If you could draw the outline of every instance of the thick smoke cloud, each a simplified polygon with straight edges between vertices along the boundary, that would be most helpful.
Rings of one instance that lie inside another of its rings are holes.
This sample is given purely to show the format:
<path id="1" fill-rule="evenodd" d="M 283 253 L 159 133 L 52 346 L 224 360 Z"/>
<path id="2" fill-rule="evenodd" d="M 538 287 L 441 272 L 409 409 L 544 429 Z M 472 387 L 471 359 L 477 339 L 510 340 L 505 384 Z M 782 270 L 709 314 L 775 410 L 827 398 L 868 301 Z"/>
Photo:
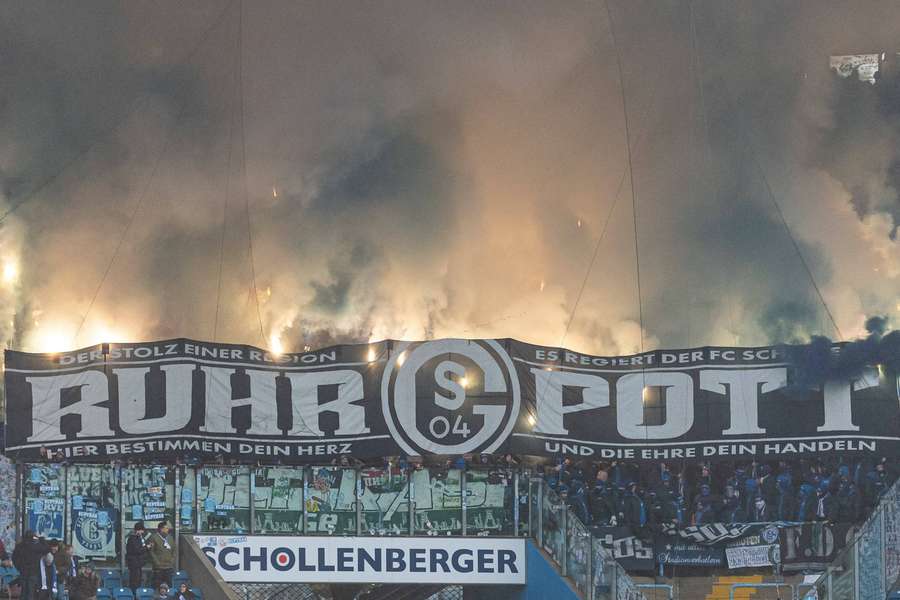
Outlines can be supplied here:
<path id="1" fill-rule="evenodd" d="M 863 336 L 868 315 L 900 316 L 900 243 L 897 238 L 900 86 L 886 74 L 875 87 L 828 72 L 830 54 L 900 51 L 900 6 L 890 2 L 834 3 L 611 2 L 623 65 L 632 142 L 644 323 L 641 334 L 635 280 L 631 193 L 628 182 L 619 78 L 603 3 L 306 3 L 244 2 L 242 54 L 238 55 L 239 3 L 6 3 L 0 10 L 4 86 L 0 103 L 0 192 L 9 207 L 72 159 L 71 166 L 2 224 L 0 258 L 10 266 L 2 284 L 3 336 L 13 348 L 48 350 L 127 338 L 197 337 L 292 349 L 382 338 L 506 336 L 593 352 L 628 353 L 644 347 L 803 341 L 814 335 L 837 337 L 768 195 L 768 183 L 845 338 Z M 609 224 L 570 325 L 573 307 L 607 216 Z"/>

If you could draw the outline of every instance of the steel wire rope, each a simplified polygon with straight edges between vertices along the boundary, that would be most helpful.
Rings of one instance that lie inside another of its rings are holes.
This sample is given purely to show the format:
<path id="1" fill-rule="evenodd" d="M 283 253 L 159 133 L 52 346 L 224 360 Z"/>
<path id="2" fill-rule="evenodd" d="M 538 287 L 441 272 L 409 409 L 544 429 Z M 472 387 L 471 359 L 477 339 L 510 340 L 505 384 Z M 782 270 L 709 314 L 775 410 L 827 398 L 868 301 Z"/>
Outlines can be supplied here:
<path id="1" fill-rule="evenodd" d="M 233 92 L 229 96 L 227 114 L 228 112 L 229 125 L 227 141 L 227 152 L 225 186 L 225 192 L 223 196 L 222 211 L 222 224 L 220 237 L 216 300 L 212 339 L 213 343 L 217 341 L 218 323 L 221 301 L 222 279 L 225 255 L 225 245 L 227 230 L 227 217 L 229 200 L 232 165 L 233 140 L 235 116 L 234 97 L 234 89 L 237 82 L 236 70 L 232 70 L 231 88 Z M 236 57 L 239 61 L 239 48 Z"/>
<path id="2" fill-rule="evenodd" d="M 633 164 L 626 89 L 620 50 L 615 32 L 615 23 L 608 0 L 604 0 L 616 62 L 623 115 L 625 142 L 627 152 L 629 180 L 632 202 L 632 215 L 636 289 L 639 318 L 639 347 L 641 358 L 641 406 L 643 411 L 646 388 L 646 369 L 644 353 L 644 323 L 640 265 L 640 259 L 637 215 L 638 211 L 637 202 L 637 193 L 635 188 L 633 172 Z M 645 445 L 649 440 L 649 433 L 648 426 L 644 423 Z M 646 420 L 642 412 L 642 421 Z"/>
<path id="3" fill-rule="evenodd" d="M 844 337 L 814 275 L 794 233 L 784 214 L 782 207 L 775 194 L 760 160 L 754 142 L 747 131 L 743 112 L 733 102 L 728 84 L 726 82 L 724 88 L 726 99 L 736 116 L 738 135 L 743 138 L 746 143 L 744 145 L 757 172 L 762 182 L 766 195 L 774 209 L 780 223 L 784 229 L 795 253 L 806 274 L 819 301 L 822 305 L 831 324 L 840 341 L 844 341 Z"/>
<path id="4" fill-rule="evenodd" d="M 238 56 L 238 80 L 240 109 L 239 114 L 239 123 L 241 143 L 241 166 L 243 190 L 247 227 L 248 256 L 251 274 L 251 284 L 255 305 L 260 337 L 262 345 L 266 347 L 266 339 L 262 322 L 256 274 L 251 214 L 247 180 L 246 155 L 246 141 L 244 119 L 245 106 L 244 101 L 243 72 L 243 0 L 239 0 Z"/>

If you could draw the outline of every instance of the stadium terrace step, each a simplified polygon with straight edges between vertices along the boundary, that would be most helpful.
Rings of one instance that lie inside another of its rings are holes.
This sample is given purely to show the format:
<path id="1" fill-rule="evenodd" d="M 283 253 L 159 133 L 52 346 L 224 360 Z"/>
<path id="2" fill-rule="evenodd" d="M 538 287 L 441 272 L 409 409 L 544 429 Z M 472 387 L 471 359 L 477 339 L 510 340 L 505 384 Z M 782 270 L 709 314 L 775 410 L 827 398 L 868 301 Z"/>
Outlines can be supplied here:
<path id="1" fill-rule="evenodd" d="M 730 600 L 731 586 L 736 583 L 763 583 L 764 579 L 763 575 L 756 575 L 754 576 L 726 576 L 718 577 L 713 584 L 712 592 L 706 596 L 706 600 Z M 752 597 L 756 590 L 753 588 L 739 588 L 735 591 L 734 600 L 748 600 Z"/>

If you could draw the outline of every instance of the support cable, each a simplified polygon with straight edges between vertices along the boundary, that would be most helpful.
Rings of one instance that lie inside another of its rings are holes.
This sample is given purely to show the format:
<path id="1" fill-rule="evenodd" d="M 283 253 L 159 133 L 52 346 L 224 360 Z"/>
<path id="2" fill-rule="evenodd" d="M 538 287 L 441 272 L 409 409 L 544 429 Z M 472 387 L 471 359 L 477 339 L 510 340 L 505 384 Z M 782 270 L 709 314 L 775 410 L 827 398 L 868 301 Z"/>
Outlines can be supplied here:
<path id="1" fill-rule="evenodd" d="M 610 32 L 616 58 L 616 63 L 620 86 L 628 164 L 629 183 L 632 197 L 632 213 L 634 245 L 637 300 L 639 315 L 639 327 L 640 353 L 644 354 L 644 325 L 640 267 L 639 241 L 637 219 L 637 196 L 634 183 L 629 121 L 628 115 L 626 91 L 621 58 L 615 33 L 615 25 L 609 4 L 609 0 L 604 0 L 610 27 Z"/>
<path id="2" fill-rule="evenodd" d="M 731 91 L 727 78 L 723 79 L 724 97 L 731 111 L 737 118 L 738 135 L 744 137 L 746 150 L 750 153 L 751 159 L 761 178 L 767 195 L 781 223 L 784 228 L 796 254 L 836 334 L 841 342 L 845 339 L 808 263 L 776 197 L 764 170 L 751 136 L 745 126 L 743 112 L 734 101 L 735 96 Z"/>
<path id="3" fill-rule="evenodd" d="M 803 268 L 834 330 L 841 341 L 845 339 L 827 302 L 793 231 L 785 216 L 780 203 L 775 195 L 768 178 L 764 170 L 754 143 L 745 126 L 743 113 L 733 102 L 726 83 L 724 87 L 729 102 L 737 119 L 738 134 L 746 140 L 744 146 L 749 154 L 750 158 L 760 177 L 767 195 L 775 211 L 779 221 L 782 225 Z"/>
<path id="4" fill-rule="evenodd" d="M 774 193 L 753 145 L 752 141 L 744 129 L 741 116 L 739 116 L 741 131 L 747 142 L 747 146 L 750 151 L 751 157 L 763 182 L 767 194 L 791 242 L 796 254 L 806 273 L 832 325 L 840 340 L 844 342 L 844 337 L 806 259 L 792 230 Z"/>
<path id="5" fill-rule="evenodd" d="M 225 255 L 225 247 L 227 228 L 227 222 L 232 166 L 233 140 L 235 115 L 234 98 L 234 91 L 237 80 L 236 73 L 232 78 L 231 92 L 228 103 L 229 127 L 227 141 L 227 152 L 225 186 L 225 193 L 223 197 L 222 216 L 222 224 L 220 238 L 219 258 L 217 284 L 216 304 L 212 340 L 214 342 L 218 341 L 217 335 L 218 329 L 218 321 L 221 303 L 222 280 Z M 239 52 L 236 57 L 239 59 Z"/>
<path id="6" fill-rule="evenodd" d="M 615 33 L 615 24 L 609 4 L 609 0 L 604 0 L 609 23 L 610 33 L 616 59 L 616 63 L 619 80 L 625 133 L 625 142 L 627 151 L 629 180 L 632 200 L 632 214 L 637 300 L 639 315 L 639 339 L 640 345 L 642 386 L 641 395 L 643 408 L 647 390 L 646 383 L 646 367 L 643 359 L 644 349 L 644 325 L 640 267 L 639 243 L 637 217 L 637 195 L 634 183 L 632 154 L 625 82 L 622 65 L 621 57 Z M 645 441 L 649 440 L 649 430 L 644 424 Z"/>
<path id="7" fill-rule="evenodd" d="M 601 244 L 605 238 L 609 223 L 619 200 L 624 184 L 626 175 L 631 174 L 631 162 L 632 149 L 628 139 L 626 138 L 627 162 L 622 171 L 613 200 L 607 213 L 599 236 L 596 242 L 588 265 L 574 303 L 567 320 L 565 329 L 557 347 L 562 348 L 569 332 L 596 260 Z M 551 384 L 554 374 L 552 372 L 540 394 L 542 395 Z M 634 149 L 635 151 L 646 136 L 642 133 L 637 139 Z M 641 351 L 643 354 L 643 336 L 641 332 Z M 643 329 L 642 318 L 640 328 Z"/>
<path id="8" fill-rule="evenodd" d="M 253 235 L 249 196 L 247 184 L 246 153 L 246 143 L 244 121 L 243 57 L 243 0 L 239 0 L 238 64 L 239 100 L 240 105 L 239 118 L 241 145 L 241 163 L 245 209 L 247 225 L 248 249 L 251 277 L 252 294 L 255 301 L 256 313 L 261 341 L 263 346 L 267 346 L 261 315 L 255 265 L 253 242 Z"/>
<path id="9" fill-rule="evenodd" d="M 177 125 L 180 121 L 187 107 L 188 101 L 184 97 L 174 120 L 165 138 L 150 174 L 144 187 L 140 193 L 109 261 L 89 303 L 88 307 L 83 315 L 70 344 L 74 346 L 101 291 L 104 284 L 107 279 L 140 209 L 154 181 L 163 158 L 167 155 L 167 151 Z M 202 45 L 202 41 L 189 56 L 193 57 Z M 209 34 L 216 26 L 212 26 L 205 34 Z M 225 8 L 219 17 L 224 16 L 227 7 Z M 216 25 L 221 21 L 217 18 Z"/>
<path id="10" fill-rule="evenodd" d="M 187 104 L 185 100 L 180 108 L 166 136 L 145 184 L 136 201 L 113 252 L 97 285 L 87 308 L 82 317 L 70 344 L 74 346 L 113 266 L 125 241 L 139 211 L 151 187 L 163 158 L 167 155 L 167 151 L 172 138 L 175 127 L 179 122 L 185 111 Z"/>

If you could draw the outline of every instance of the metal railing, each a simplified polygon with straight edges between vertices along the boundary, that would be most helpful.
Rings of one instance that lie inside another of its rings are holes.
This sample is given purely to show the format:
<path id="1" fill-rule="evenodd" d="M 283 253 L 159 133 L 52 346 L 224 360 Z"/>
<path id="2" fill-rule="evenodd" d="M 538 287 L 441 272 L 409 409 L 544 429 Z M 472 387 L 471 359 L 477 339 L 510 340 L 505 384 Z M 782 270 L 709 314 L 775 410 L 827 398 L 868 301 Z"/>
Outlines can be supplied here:
<path id="1" fill-rule="evenodd" d="M 565 500 L 550 487 L 543 478 L 532 478 L 529 482 L 530 497 L 528 502 L 529 512 L 527 521 L 530 535 L 557 565 L 562 575 L 569 578 L 578 592 L 590 600 L 646 600 L 646 596 L 608 551 L 566 504 Z"/>
<path id="2" fill-rule="evenodd" d="M 788 588 L 791 590 L 790 595 L 791 600 L 796 599 L 796 590 L 794 585 L 784 582 L 775 582 L 771 583 L 736 583 L 731 585 L 729 593 L 729 599 L 734 600 L 736 591 L 738 589 L 751 589 L 766 588 L 778 590 L 782 588 Z"/>
<path id="3" fill-rule="evenodd" d="M 853 541 L 842 550 L 804 597 L 822 600 L 883 600 L 900 586 L 900 480 L 883 494 L 872 514 L 855 535 Z"/>
<path id="4" fill-rule="evenodd" d="M 640 589 L 655 590 L 661 590 L 665 592 L 667 596 L 668 600 L 674 600 L 674 586 L 667 584 L 637 584 L 636 587 Z"/>

